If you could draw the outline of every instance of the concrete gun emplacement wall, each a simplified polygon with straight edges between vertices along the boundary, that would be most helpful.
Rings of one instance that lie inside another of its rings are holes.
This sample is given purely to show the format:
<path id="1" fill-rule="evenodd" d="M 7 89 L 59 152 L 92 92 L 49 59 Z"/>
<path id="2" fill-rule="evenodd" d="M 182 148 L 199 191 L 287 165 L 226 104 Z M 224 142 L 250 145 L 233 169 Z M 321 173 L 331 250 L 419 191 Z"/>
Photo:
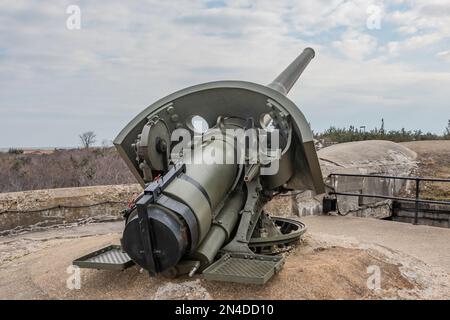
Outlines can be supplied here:
<path id="1" fill-rule="evenodd" d="M 147 270 L 151 276 L 161 273 L 172 276 L 180 274 L 202 272 L 207 279 L 251 283 L 264 283 L 281 268 L 283 257 L 272 255 L 274 245 L 285 246 L 294 243 L 306 230 L 304 225 L 294 220 L 273 218 L 263 210 L 263 206 L 275 193 L 298 189 L 308 189 L 318 193 L 324 193 L 323 180 L 309 125 L 300 110 L 286 95 L 314 56 L 314 51 L 308 47 L 268 86 L 242 81 L 221 81 L 202 84 L 181 90 L 159 100 L 140 113 L 123 129 L 114 142 L 121 156 L 145 191 L 125 214 L 126 224 L 121 242 L 123 249 L 133 262 Z M 242 266 L 264 270 L 259 274 L 249 275 L 242 271 Z M 252 136 L 258 153 L 251 155 Z"/>

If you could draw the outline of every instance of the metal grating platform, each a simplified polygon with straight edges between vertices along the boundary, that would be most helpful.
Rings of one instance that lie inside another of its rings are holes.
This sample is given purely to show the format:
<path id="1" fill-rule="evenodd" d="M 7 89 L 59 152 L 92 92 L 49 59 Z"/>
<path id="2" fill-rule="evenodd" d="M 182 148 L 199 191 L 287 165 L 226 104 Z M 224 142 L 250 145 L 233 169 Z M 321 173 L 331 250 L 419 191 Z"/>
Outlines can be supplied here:
<path id="1" fill-rule="evenodd" d="M 259 255 L 228 253 L 221 257 L 220 259 L 203 271 L 203 275 L 207 280 L 211 280 L 231 282 L 255 284 L 265 284 L 275 273 L 279 271 L 284 262 L 284 258 L 281 256 L 271 256 Z"/>
<path id="2" fill-rule="evenodd" d="M 77 259 L 73 261 L 73 265 L 79 266 L 81 268 L 106 269 L 107 270 L 123 270 L 133 265 L 134 263 L 128 255 L 122 250 L 120 246 L 116 245 L 111 245 L 82 257 Z"/>

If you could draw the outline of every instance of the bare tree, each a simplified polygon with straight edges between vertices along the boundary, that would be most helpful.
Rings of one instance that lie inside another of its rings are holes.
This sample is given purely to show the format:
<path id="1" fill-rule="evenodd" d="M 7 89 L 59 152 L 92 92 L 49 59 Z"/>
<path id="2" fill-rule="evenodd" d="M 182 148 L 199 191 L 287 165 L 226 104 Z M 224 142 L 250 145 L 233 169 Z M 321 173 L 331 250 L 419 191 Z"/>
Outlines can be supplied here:
<path id="1" fill-rule="evenodd" d="M 87 149 L 93 145 L 96 141 L 96 135 L 93 131 L 90 131 L 83 133 L 80 135 L 79 136 L 82 146 Z"/>
<path id="2" fill-rule="evenodd" d="M 450 118 L 448 121 L 447 127 L 445 129 L 444 135 L 444 139 L 450 139 Z"/>

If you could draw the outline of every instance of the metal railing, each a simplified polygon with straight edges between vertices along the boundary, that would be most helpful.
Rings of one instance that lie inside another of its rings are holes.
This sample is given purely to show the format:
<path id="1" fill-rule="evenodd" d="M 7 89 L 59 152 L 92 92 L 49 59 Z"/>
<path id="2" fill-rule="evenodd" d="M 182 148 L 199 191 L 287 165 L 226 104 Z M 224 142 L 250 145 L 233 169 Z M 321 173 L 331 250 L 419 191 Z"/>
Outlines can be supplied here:
<path id="1" fill-rule="evenodd" d="M 415 203 L 415 209 L 414 224 L 418 224 L 419 203 L 450 205 L 450 201 L 437 200 L 423 199 L 420 198 L 420 182 L 424 181 L 433 182 L 439 182 L 450 183 L 450 179 L 436 178 L 411 177 L 399 176 L 393 176 L 373 174 L 358 174 L 336 173 L 332 173 L 327 177 L 333 178 L 341 176 L 346 177 L 375 178 L 415 181 L 415 198 L 400 197 L 392 196 L 368 194 L 362 193 L 340 192 L 333 191 L 327 194 L 333 195 L 356 196 L 361 197 L 376 198 L 402 201 L 413 202 Z"/>

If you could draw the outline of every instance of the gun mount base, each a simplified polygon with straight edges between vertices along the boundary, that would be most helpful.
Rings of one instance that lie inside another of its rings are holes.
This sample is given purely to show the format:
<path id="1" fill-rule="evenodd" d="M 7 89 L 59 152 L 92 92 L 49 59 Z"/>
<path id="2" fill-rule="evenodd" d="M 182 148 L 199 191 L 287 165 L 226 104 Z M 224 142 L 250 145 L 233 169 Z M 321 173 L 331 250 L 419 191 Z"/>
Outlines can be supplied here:
<path id="1" fill-rule="evenodd" d="M 240 283 L 257 284 L 261 285 L 266 283 L 273 275 L 279 271 L 284 263 L 284 257 L 280 256 L 254 255 L 250 254 L 237 253 L 231 254 L 226 252 L 221 258 L 206 269 L 203 272 L 204 277 L 208 280 L 222 281 Z"/>
<path id="2" fill-rule="evenodd" d="M 271 222 L 278 232 L 274 234 L 266 236 L 259 234 L 259 236 L 253 236 L 250 240 L 248 245 L 251 250 L 257 253 L 263 254 L 275 254 L 291 250 L 293 246 L 307 230 L 306 226 L 302 222 L 288 218 L 276 217 L 270 217 Z"/>

